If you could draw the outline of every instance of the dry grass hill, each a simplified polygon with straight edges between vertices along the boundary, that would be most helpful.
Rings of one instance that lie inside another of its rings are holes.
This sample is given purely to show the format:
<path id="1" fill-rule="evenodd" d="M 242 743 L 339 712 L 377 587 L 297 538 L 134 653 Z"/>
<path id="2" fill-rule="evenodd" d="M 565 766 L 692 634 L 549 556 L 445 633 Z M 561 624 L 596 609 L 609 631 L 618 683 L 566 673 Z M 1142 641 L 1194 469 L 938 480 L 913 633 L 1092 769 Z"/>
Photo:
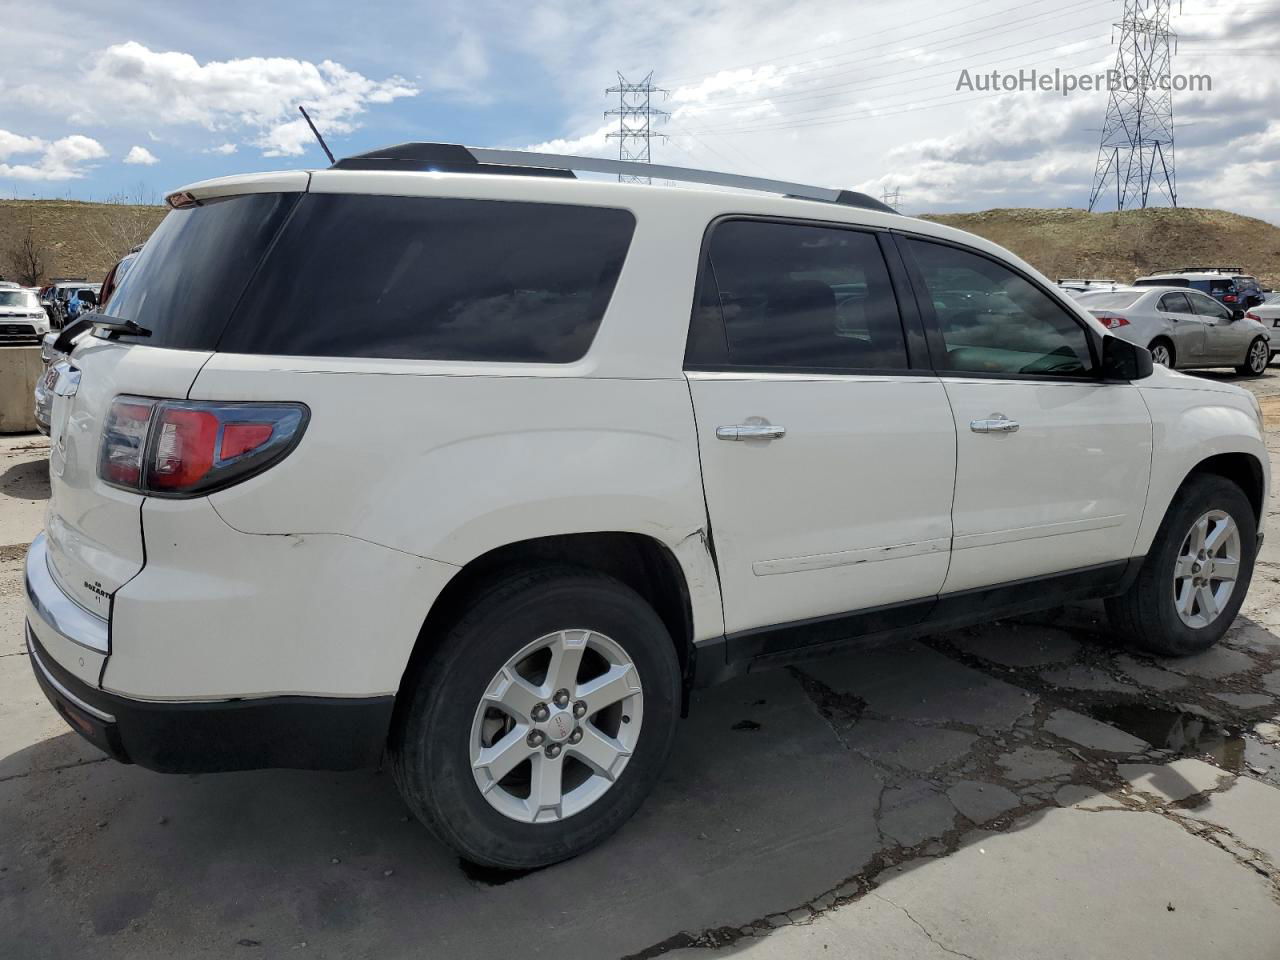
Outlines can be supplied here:
<path id="1" fill-rule="evenodd" d="M 1070 277 L 1110 278 L 1126 282 L 1146 273 L 1193 264 L 1212 265 L 1240 265 L 1263 281 L 1263 286 L 1280 287 L 1280 227 L 1264 221 L 1218 210 L 1191 208 L 1157 208 L 1093 214 L 1079 209 L 1019 209 L 993 209 L 977 213 L 926 215 L 927 219 L 976 233 L 1015 252 L 1051 278 Z"/>
<path id="2" fill-rule="evenodd" d="M 975 213 L 929 215 L 925 218 L 968 230 L 1009 248 L 1054 279 L 1065 276 L 1107 277 L 1125 281 L 1157 269 L 1195 263 L 1240 264 L 1264 281 L 1264 286 L 1280 286 L 1280 228 L 1267 222 L 1222 211 L 1190 208 L 1167 208 L 1091 214 L 1079 209 L 992 209 Z M 158 206 L 46 200 L 0 202 L 0 274 L 14 276 L 9 254 L 31 226 L 34 238 L 48 250 L 47 276 L 64 275 L 100 279 L 118 256 L 146 237 L 163 216 L 166 208 Z"/>
<path id="3" fill-rule="evenodd" d="M 10 254 L 22 241 L 30 227 L 33 239 L 45 250 L 45 277 L 66 276 L 99 281 L 116 261 L 134 245 L 146 239 L 168 210 L 164 206 L 114 203 L 94 203 L 58 200 L 0 200 L 0 272 L 5 278 L 19 279 Z"/>

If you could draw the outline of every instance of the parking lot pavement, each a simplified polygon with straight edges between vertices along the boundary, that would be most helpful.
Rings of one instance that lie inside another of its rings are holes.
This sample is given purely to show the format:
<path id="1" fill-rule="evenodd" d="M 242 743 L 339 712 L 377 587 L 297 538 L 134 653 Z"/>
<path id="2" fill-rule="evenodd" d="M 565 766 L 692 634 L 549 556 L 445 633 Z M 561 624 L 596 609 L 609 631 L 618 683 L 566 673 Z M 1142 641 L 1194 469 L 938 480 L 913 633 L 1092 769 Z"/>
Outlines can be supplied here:
<path id="1" fill-rule="evenodd" d="M 11 539 L 0 547 L 0 856 L 0 956 L 26 957 L 582 957 L 975 957 L 1217 956 L 1275 958 L 1280 947 L 1280 535 L 1265 546 L 1244 611 L 1221 647 L 1195 658 L 1167 660 L 1128 653 L 1111 638 L 1097 606 L 1075 607 L 747 677 L 697 695 L 659 789 L 614 839 L 575 861 L 514 878 L 468 870 L 409 818 L 385 772 L 335 774 L 277 771 L 173 778 L 105 761 L 67 729 L 44 702 L 20 647 L 21 547 L 39 527 L 41 486 L 8 442 L 0 445 L 0 527 Z M 1273 415 L 1273 463 L 1280 444 L 1279 375 L 1251 383 Z"/>

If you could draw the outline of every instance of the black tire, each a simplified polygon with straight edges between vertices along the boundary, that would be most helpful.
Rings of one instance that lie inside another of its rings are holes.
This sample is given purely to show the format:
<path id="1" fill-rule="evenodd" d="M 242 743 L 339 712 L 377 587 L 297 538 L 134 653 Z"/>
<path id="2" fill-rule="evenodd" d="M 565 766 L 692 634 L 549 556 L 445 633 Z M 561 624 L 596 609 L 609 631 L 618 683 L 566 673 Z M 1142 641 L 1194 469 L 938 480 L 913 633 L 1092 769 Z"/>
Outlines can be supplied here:
<path id="1" fill-rule="evenodd" d="M 1235 483 L 1217 475 L 1201 474 L 1190 477 L 1175 495 L 1135 581 L 1124 594 L 1105 601 L 1112 627 L 1137 648 L 1160 655 L 1183 656 L 1202 652 L 1213 646 L 1231 625 L 1247 593 L 1256 555 L 1257 517 L 1247 497 Z M 1240 569 L 1232 595 L 1215 620 L 1200 628 L 1191 627 L 1178 616 L 1173 597 L 1173 576 L 1178 554 L 1193 523 L 1210 509 L 1226 511 L 1234 521 L 1241 535 Z"/>
<path id="2" fill-rule="evenodd" d="M 512 573 L 477 592 L 433 652 L 406 675 L 390 745 L 393 775 L 408 806 L 431 831 L 466 860 L 487 867 L 510 870 L 536 869 L 577 855 L 606 839 L 634 813 L 656 782 L 669 756 L 680 711 L 681 673 L 674 645 L 660 617 L 634 590 L 608 576 L 567 566 Z M 553 823 L 527 823 L 508 818 L 483 798 L 472 773 L 470 754 L 471 727 L 482 695 L 507 660 L 537 638 L 568 628 L 590 628 L 617 641 L 635 666 L 643 689 L 643 722 L 632 756 L 608 790 L 586 809 Z"/>
<path id="3" fill-rule="evenodd" d="M 1236 367 L 1237 374 L 1246 377 L 1258 377 L 1264 375 L 1271 358 L 1270 350 L 1265 347 L 1265 340 L 1261 337 L 1256 337 L 1250 344 L 1246 354 L 1246 358 L 1244 363 Z M 1259 344 L 1264 344 L 1264 350 L 1257 350 Z"/>
<path id="4" fill-rule="evenodd" d="M 1153 355 L 1153 362 L 1160 363 L 1154 359 L 1158 347 L 1162 347 L 1167 350 L 1169 361 L 1167 365 L 1168 369 L 1176 369 L 1176 352 L 1172 343 L 1164 337 L 1158 337 L 1150 343 L 1148 349 Z"/>

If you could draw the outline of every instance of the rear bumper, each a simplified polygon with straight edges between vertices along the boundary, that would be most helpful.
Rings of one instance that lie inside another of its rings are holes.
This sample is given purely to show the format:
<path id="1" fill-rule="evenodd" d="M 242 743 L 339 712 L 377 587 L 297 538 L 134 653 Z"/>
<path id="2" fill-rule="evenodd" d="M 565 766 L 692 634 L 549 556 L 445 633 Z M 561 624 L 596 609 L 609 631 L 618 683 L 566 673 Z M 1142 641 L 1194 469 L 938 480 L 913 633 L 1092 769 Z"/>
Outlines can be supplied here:
<path id="1" fill-rule="evenodd" d="M 33 625 L 28 621 L 26 639 L 34 674 L 50 703 L 76 732 L 118 761 L 169 773 L 193 773 L 274 768 L 348 770 L 376 766 L 385 747 L 394 701 L 392 697 L 358 698 L 281 697 L 213 702 L 162 702 L 133 700 L 97 690 L 63 668 L 43 648 Z"/>
<path id="2" fill-rule="evenodd" d="M 272 768 L 347 770 L 377 765 L 387 739 L 394 702 L 394 696 L 354 697 L 283 696 L 218 700 L 161 701 L 130 698 L 101 690 L 99 677 L 111 644 L 107 622 L 86 612 L 67 597 L 47 570 L 45 541 L 41 535 L 28 552 L 26 576 L 27 607 L 26 642 L 33 671 L 47 698 L 73 729 L 115 759 L 163 772 L 189 773 Z"/>

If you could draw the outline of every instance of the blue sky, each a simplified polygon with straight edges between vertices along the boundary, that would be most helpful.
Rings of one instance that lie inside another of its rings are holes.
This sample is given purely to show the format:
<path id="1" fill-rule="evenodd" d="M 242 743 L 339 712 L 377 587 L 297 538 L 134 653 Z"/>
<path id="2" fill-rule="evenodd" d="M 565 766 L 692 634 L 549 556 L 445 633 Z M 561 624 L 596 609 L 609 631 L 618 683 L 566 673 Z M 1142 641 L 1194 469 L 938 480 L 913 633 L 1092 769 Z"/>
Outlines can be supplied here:
<path id="1" fill-rule="evenodd" d="M 296 103 L 306 102 L 339 155 L 414 138 L 607 155 L 604 91 L 619 70 L 636 78 L 653 69 L 657 83 L 670 88 L 668 140 L 655 146 L 655 160 L 868 190 L 899 189 L 908 212 L 1016 206 L 1081 206 L 1087 201 L 1106 93 L 956 92 L 960 71 L 1064 68 L 1087 74 L 1106 69 L 1114 58 L 1110 25 L 1122 12 L 1118 0 L 870 0 L 860 3 L 746 0 L 687 3 L 582 0 L 530 4 L 496 0 L 434 0 L 424 3 L 170 2 L 163 5 L 79 0 L 5 0 L 6 55 L 0 63 L 0 194 L 100 199 L 125 192 L 158 195 L 193 180 L 251 170 L 318 166 L 323 160 L 296 116 Z M 1280 0 L 1187 0 L 1173 24 L 1181 37 L 1174 71 L 1212 75 L 1213 91 L 1177 95 L 1179 191 L 1182 205 L 1217 206 L 1280 221 L 1280 47 Z"/>

